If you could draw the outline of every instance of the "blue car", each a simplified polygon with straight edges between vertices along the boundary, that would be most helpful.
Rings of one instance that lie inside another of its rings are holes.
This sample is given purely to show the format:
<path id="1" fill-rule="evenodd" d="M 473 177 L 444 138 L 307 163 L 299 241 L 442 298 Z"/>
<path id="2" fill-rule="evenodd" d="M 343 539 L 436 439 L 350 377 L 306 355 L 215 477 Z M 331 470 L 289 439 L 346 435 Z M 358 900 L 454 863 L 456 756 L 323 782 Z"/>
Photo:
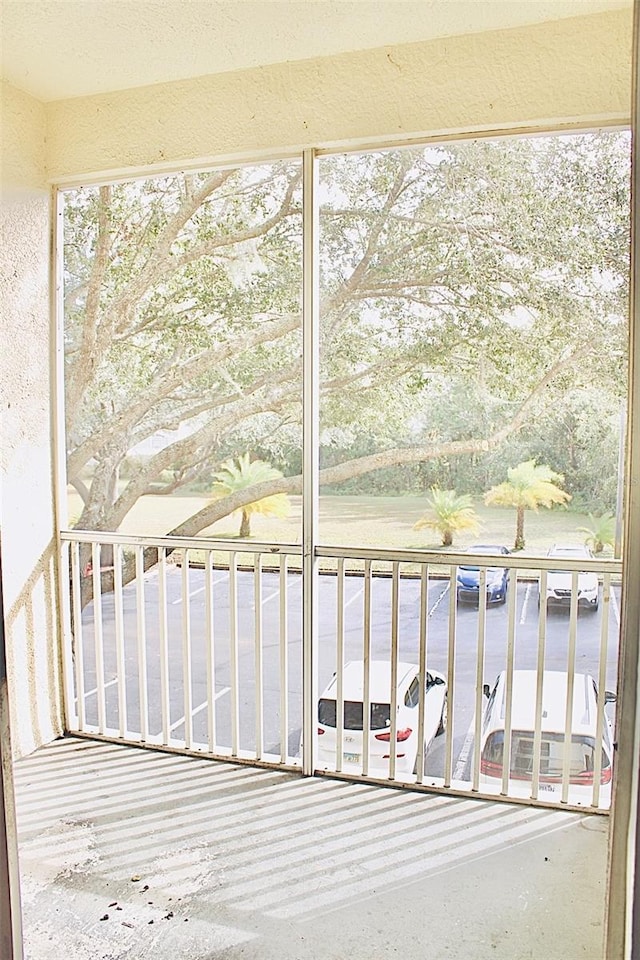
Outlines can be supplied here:
<path id="1" fill-rule="evenodd" d="M 473 565 L 460 565 L 457 570 L 456 585 L 458 603 L 465 602 L 478 604 L 479 600 L 480 567 Z M 504 604 L 507 598 L 508 584 L 508 569 L 504 567 L 487 567 L 486 572 L 486 596 L 487 604 L 494 603 Z M 490 545 L 480 544 L 469 547 L 466 552 L 471 554 L 510 555 L 509 549 L 501 545 Z"/>

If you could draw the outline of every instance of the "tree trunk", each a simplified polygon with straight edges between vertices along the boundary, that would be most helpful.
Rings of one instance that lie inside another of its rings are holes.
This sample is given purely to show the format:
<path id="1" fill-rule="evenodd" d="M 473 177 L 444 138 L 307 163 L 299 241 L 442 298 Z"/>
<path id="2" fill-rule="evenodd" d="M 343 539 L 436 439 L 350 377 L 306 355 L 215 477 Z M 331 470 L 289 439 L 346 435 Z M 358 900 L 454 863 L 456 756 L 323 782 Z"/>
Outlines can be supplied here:
<path id="1" fill-rule="evenodd" d="M 250 513 L 243 509 L 242 514 L 242 519 L 239 534 L 239 538 L 249 538 L 251 534 L 250 529 Z"/>
<path id="2" fill-rule="evenodd" d="M 499 446 L 507 437 L 521 428 L 535 399 L 560 371 L 569 365 L 566 359 L 554 365 L 521 405 L 512 420 L 485 439 L 470 439 L 431 444 L 414 448 L 399 448 L 351 460 L 320 471 L 320 484 L 331 485 L 392 465 L 428 461 L 445 456 L 455 456 L 463 454 L 484 453 Z M 194 537 L 202 530 L 246 505 L 277 493 L 302 494 L 302 475 L 265 481 L 209 503 L 203 508 L 168 532 L 166 536 L 181 537 Z M 83 518 L 92 519 L 86 526 L 97 531 L 117 529 L 122 517 L 114 521 L 113 512 L 97 518 L 85 508 Z M 158 550 L 152 546 L 144 549 L 144 572 L 157 564 Z M 84 577 L 82 584 L 82 607 L 92 600 L 92 577 Z M 102 575 L 102 592 L 111 592 L 113 588 L 113 572 L 109 571 Z M 130 563 L 123 566 L 123 586 L 135 577 L 135 566 Z M 521 520 L 518 516 L 518 527 L 522 543 L 516 549 L 524 547 L 524 512 Z M 572 354 L 572 360 L 587 350 Z M 167 557 L 173 549 L 167 549 Z"/>
<path id="3" fill-rule="evenodd" d="M 443 532 L 442 539 L 442 545 L 446 547 L 451 546 L 453 541 L 452 534 L 451 530 L 447 530 Z"/>
<path id="4" fill-rule="evenodd" d="M 521 550 L 525 547 L 524 530 L 524 524 L 525 512 L 523 507 L 517 507 L 517 511 L 516 534 L 514 546 L 514 550 Z"/>

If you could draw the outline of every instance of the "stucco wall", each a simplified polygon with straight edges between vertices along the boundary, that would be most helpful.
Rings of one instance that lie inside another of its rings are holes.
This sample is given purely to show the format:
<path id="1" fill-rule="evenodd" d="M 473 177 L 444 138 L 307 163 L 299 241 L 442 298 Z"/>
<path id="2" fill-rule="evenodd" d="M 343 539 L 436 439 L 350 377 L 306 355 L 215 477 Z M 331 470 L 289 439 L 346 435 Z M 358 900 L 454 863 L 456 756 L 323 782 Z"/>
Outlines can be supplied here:
<path id="1" fill-rule="evenodd" d="M 54 180 L 70 180 L 94 173 L 113 173 L 154 165 L 161 167 L 224 156 L 232 157 L 310 145 L 331 145 L 388 138 L 542 126 L 552 127 L 628 121 L 632 30 L 630 10 L 617 11 L 526 27 L 417 43 L 285 64 L 49 104 L 48 113 L 48 175 Z"/>
<path id="2" fill-rule="evenodd" d="M 54 532 L 51 456 L 51 407 L 49 309 L 50 194 L 45 178 L 45 121 L 43 105 L 4 83 L 2 87 L 2 180 L 0 242 L 0 315 L 2 319 L 2 349 L 0 353 L 0 401 L 2 413 L 1 522 L 3 577 L 13 743 L 14 753 L 23 754 L 60 734 L 61 724 L 58 684 L 53 536 Z"/>

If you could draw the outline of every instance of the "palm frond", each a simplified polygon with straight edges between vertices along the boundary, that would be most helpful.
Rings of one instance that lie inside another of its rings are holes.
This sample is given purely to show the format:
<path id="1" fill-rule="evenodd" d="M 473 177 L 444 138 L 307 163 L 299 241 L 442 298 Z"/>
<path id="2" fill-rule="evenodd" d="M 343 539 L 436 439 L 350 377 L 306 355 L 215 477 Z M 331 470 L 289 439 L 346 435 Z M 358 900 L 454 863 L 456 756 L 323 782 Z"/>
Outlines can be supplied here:
<path id="1" fill-rule="evenodd" d="M 458 495 L 455 490 L 443 490 L 432 486 L 428 502 L 429 508 L 415 524 L 413 528 L 417 530 L 428 528 L 437 530 L 441 534 L 444 543 L 450 542 L 453 534 L 463 530 L 478 532 L 480 527 L 479 519 L 473 506 L 473 501 L 470 495 Z"/>

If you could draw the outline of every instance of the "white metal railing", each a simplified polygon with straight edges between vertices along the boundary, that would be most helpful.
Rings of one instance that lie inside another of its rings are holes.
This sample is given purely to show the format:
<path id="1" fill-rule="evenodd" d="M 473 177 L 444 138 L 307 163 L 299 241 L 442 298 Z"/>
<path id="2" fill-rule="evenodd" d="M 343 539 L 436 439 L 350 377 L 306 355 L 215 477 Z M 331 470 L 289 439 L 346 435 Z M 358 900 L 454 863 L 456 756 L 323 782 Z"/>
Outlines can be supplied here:
<path id="1" fill-rule="evenodd" d="M 299 724 L 299 710 L 290 708 L 288 629 L 288 556 L 301 556 L 300 547 L 234 543 L 220 544 L 195 540 L 159 539 L 76 532 L 63 535 L 63 567 L 68 572 L 66 650 L 67 727 L 72 731 L 231 758 L 295 765 L 287 747 L 290 716 Z M 253 607 L 253 645 L 249 657 L 247 643 L 249 607 Z M 268 714 L 264 700 L 265 680 L 277 694 L 277 702 L 270 701 Z M 265 602 L 277 613 L 265 625 Z"/>
<path id="2" fill-rule="evenodd" d="M 65 607 L 65 677 L 67 728 L 73 732 L 258 764 L 301 769 L 305 737 L 311 742 L 312 770 L 333 775 L 466 795 L 491 796 L 523 802 L 602 811 L 609 807 L 612 756 L 611 707 L 605 703 L 605 690 L 616 685 L 620 562 L 348 548 L 317 547 L 316 562 L 327 570 L 316 579 L 316 689 L 321 693 L 309 712 L 313 723 L 303 731 L 304 600 L 301 546 L 180 538 L 152 538 L 80 531 L 61 532 Z M 457 567 L 471 563 L 479 569 L 477 603 L 458 603 Z M 558 615 L 546 605 L 548 577 L 559 570 L 571 580 L 565 607 Z M 599 605 L 582 614 L 580 588 L 585 572 L 599 575 Z M 497 566 L 507 569 L 506 594 L 491 592 Z"/>

